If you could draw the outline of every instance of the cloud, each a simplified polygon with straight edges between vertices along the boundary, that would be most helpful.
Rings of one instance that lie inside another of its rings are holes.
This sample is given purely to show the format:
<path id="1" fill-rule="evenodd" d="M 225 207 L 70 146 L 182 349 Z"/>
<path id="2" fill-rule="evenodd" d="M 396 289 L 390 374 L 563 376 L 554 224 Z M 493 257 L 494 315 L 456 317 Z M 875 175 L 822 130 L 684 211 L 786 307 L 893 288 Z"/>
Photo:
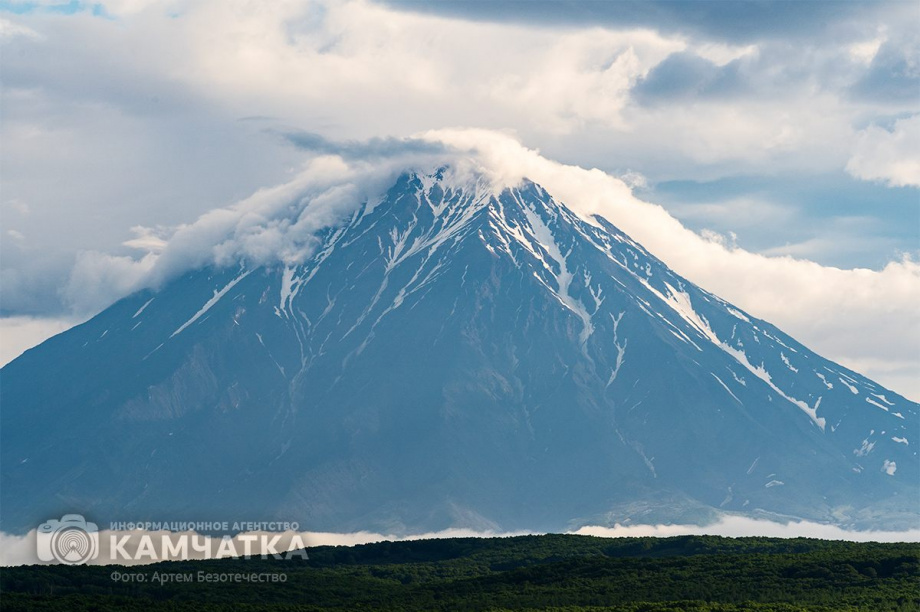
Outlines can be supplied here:
<path id="1" fill-rule="evenodd" d="M 738 63 L 733 62 L 721 67 L 712 61 L 690 52 L 674 53 L 652 69 L 632 90 L 633 95 L 641 102 L 649 104 L 672 102 L 677 98 L 709 97 L 741 92 L 745 86 L 739 75 Z"/>
<path id="2" fill-rule="evenodd" d="M 582 33 L 558 36 L 546 49 L 534 50 L 536 60 L 505 74 L 493 77 L 488 95 L 494 102 L 527 110 L 544 128 L 558 133 L 566 133 L 583 126 L 600 125 L 620 130 L 629 130 L 622 113 L 629 103 L 633 86 L 650 69 L 667 56 L 685 46 L 682 41 L 665 38 L 651 31 L 615 32 L 590 30 Z"/>
<path id="3" fill-rule="evenodd" d="M 140 258 L 89 250 L 80 252 L 63 292 L 65 299 L 74 312 L 85 314 L 96 312 L 121 297 L 143 288 L 157 288 L 186 271 L 210 265 L 229 266 L 244 262 L 252 266 L 278 263 L 293 264 L 303 262 L 317 246 L 316 233 L 337 223 L 363 203 L 375 199 L 392 185 L 399 173 L 419 159 L 435 166 L 450 159 L 431 155 L 431 151 L 443 149 L 438 143 L 395 139 L 366 144 L 346 143 L 339 145 L 321 139 L 309 138 L 309 143 L 321 149 L 336 149 L 356 156 L 347 159 L 339 155 L 317 155 L 291 181 L 271 188 L 264 188 L 231 206 L 212 209 L 191 222 L 172 227 L 148 228 L 141 226 L 131 228 L 138 237 L 125 243 L 134 248 L 146 251 Z M 375 151 L 368 162 L 365 158 L 371 150 Z M 384 158 L 385 151 L 393 152 Z"/>
<path id="4" fill-rule="evenodd" d="M 920 38 L 915 31 L 900 37 L 881 41 L 877 39 L 851 50 L 856 52 L 858 57 L 869 57 L 871 52 L 871 62 L 868 69 L 851 88 L 851 93 L 858 97 L 888 103 L 903 101 L 913 104 L 917 102 L 920 89 Z M 917 16 L 916 10 L 914 16 L 915 20 Z"/>
<path id="5" fill-rule="evenodd" d="M 20 232 L 13 229 L 9 229 L 6 233 L 9 237 L 17 241 L 21 242 L 26 239 L 24 235 Z"/>
<path id="6" fill-rule="evenodd" d="M 612 31 L 594 28 L 585 31 L 560 33 L 467 23 L 396 12 L 364 2 L 318 4 L 292 3 L 282 11 L 255 15 L 236 3 L 203 4 L 183 17 L 182 23 L 169 28 L 197 29 L 206 23 L 209 29 L 244 34 L 245 38 L 210 38 L 205 42 L 188 36 L 189 70 L 180 76 L 196 89 L 206 86 L 205 95 L 248 100 L 267 107 L 262 114 L 303 116 L 305 111 L 319 107 L 341 117 L 347 109 L 352 122 L 364 123 L 371 118 L 409 126 L 413 131 L 438 125 L 477 123 L 488 114 L 490 123 L 520 123 L 514 120 L 524 109 L 526 117 L 552 132 L 565 132 L 587 123 L 618 124 L 618 116 L 636 79 L 667 55 L 686 46 L 682 40 L 666 38 L 648 30 Z"/>
<path id="7" fill-rule="evenodd" d="M 4 70 L 9 192 L 24 193 L 19 174 L 36 163 L 33 151 L 46 152 L 43 168 L 65 177 L 81 172 L 105 193 L 97 202 L 116 201 L 114 171 L 102 173 L 103 161 L 119 166 L 125 192 L 144 165 L 171 172 L 160 185 L 181 184 L 188 193 L 202 191 L 171 164 L 186 163 L 211 178 L 221 163 L 229 180 L 249 179 L 249 189 L 265 184 L 230 159 L 229 152 L 256 147 L 251 138 L 229 138 L 220 121 L 243 116 L 277 117 L 280 123 L 349 140 L 364 140 L 384 134 L 404 137 L 421 130 L 451 126 L 510 128 L 554 157 L 610 170 L 629 167 L 657 181 L 678 177 L 702 178 L 737 173 L 840 169 L 846 164 L 855 120 L 875 113 L 875 101 L 851 99 L 843 93 L 869 69 L 863 59 L 852 59 L 851 45 L 877 39 L 882 25 L 889 30 L 886 45 L 903 54 L 908 38 L 893 32 L 905 24 L 897 5 L 813 3 L 745 3 L 729 8 L 665 2 L 651 8 L 643 3 L 536 3 L 543 8 L 494 3 L 510 17 L 496 23 L 449 18 L 488 7 L 402 11 L 364 1 L 332 2 L 291 1 L 257 12 L 241 0 L 160 3 L 103 3 L 116 21 L 95 18 L 88 14 L 15 16 L 45 38 L 42 42 L 19 40 L 8 51 Z M 741 31 L 760 27 L 772 34 L 754 44 L 726 42 L 714 34 Z M 590 13 L 590 27 L 576 19 L 569 28 L 533 27 L 532 23 L 568 23 L 566 14 Z M 18 130 L 37 125 L 45 130 L 34 139 L 19 138 Z M 260 166 L 269 153 L 260 147 L 246 158 Z M 653 89 L 669 106 L 646 108 Z M 86 160 L 61 158 L 75 150 L 92 154 Z M 810 36 L 788 42 L 794 26 Z M 178 199 L 158 186 L 161 201 Z M 542 21 L 511 17 L 539 13 Z M 693 65 L 695 82 L 680 70 Z M 31 195 L 55 186 L 30 186 Z M 131 48 L 131 56 L 110 50 Z M 913 102 L 901 99 L 895 111 Z M 599 10 L 610 19 L 594 20 Z M 667 90 L 682 94 L 663 99 Z"/>
<path id="8" fill-rule="evenodd" d="M 163 250 L 167 244 L 166 238 L 172 229 L 160 226 L 152 228 L 143 226 L 135 226 L 130 228 L 135 237 L 123 243 L 125 246 L 147 252 L 159 252 Z"/>
<path id="9" fill-rule="evenodd" d="M 601 537 L 668 537 L 682 535 L 711 535 L 727 537 L 814 538 L 860 542 L 920 542 L 920 528 L 901 532 L 871 531 L 855 531 L 843 529 L 837 526 L 804 521 L 779 522 L 732 515 L 723 515 L 715 522 L 707 526 L 684 525 L 616 525 L 612 527 L 590 526 L 582 527 L 573 533 Z"/>
<path id="10" fill-rule="evenodd" d="M 244 115 L 272 116 L 295 125 L 327 124 L 340 137 L 386 133 L 404 136 L 423 129 L 459 125 L 515 129 L 530 140 L 538 134 L 548 138 L 599 130 L 624 166 L 634 166 L 629 158 L 661 155 L 660 142 L 669 142 L 669 149 L 696 160 L 728 161 L 742 151 L 741 159 L 763 165 L 781 151 L 794 164 L 813 164 L 824 155 L 794 155 L 795 147 L 776 148 L 777 134 L 797 145 L 849 134 L 850 110 L 811 112 L 804 99 L 814 92 L 815 67 L 835 53 L 849 58 L 849 49 L 814 49 L 804 53 L 778 44 L 758 50 L 645 29 L 606 29 L 595 27 L 572 31 L 464 22 L 391 10 L 365 2 L 325 3 L 290 2 L 270 11 L 253 13 L 242 2 L 204 2 L 186 4 L 177 20 L 154 4 L 116 24 L 86 16 L 41 18 L 49 43 L 30 50 L 35 59 L 7 69 L 12 84 L 58 88 L 71 99 L 103 98 L 129 110 L 164 111 L 193 102 Z M 699 107 L 693 104 L 697 96 L 688 95 L 678 113 L 659 113 L 632 107 L 633 99 L 654 84 L 659 89 L 680 85 L 669 81 L 681 76 L 681 57 L 719 71 L 701 86 L 711 96 L 732 92 L 748 81 L 759 85 L 745 100 L 732 99 L 732 109 L 714 99 Z M 106 49 L 130 44 L 134 50 L 130 62 L 112 58 Z M 684 142 L 703 142 L 704 154 Z M 660 164 L 675 170 L 673 159 Z M 821 79 L 840 70 L 818 73 Z M 85 36 L 98 43 L 80 44 Z M 48 69 L 60 65 L 60 75 Z"/>
<path id="11" fill-rule="evenodd" d="M 767 200 L 746 196 L 735 198 L 729 198 L 725 200 L 692 204 L 679 205 L 669 208 L 675 215 L 683 220 L 717 221 L 726 226 L 738 230 L 767 223 L 776 224 L 788 224 L 795 220 L 795 209 Z"/>
<path id="12" fill-rule="evenodd" d="M 42 36 L 37 32 L 30 28 L 21 24 L 0 17 L 0 40 L 7 38 L 11 38 L 19 36 L 35 40 L 41 40 Z"/>
<path id="13" fill-rule="evenodd" d="M 854 152 L 846 167 L 849 173 L 860 179 L 881 181 L 892 187 L 920 187 L 920 113 L 907 118 L 897 120 L 890 131 L 875 125 L 870 126 L 859 133 Z"/>
<path id="14" fill-rule="evenodd" d="M 370 160 L 393 157 L 402 154 L 422 154 L 435 155 L 445 153 L 445 148 L 439 144 L 412 139 L 390 137 L 382 138 L 372 138 L 366 141 L 351 140 L 340 142 L 331 140 L 317 133 L 295 130 L 279 132 L 284 139 L 301 149 L 314 153 L 343 156 L 353 160 L 358 159 Z"/>
<path id="15" fill-rule="evenodd" d="M 890 189 L 880 182 L 863 181 L 841 171 L 821 175 L 783 174 L 768 177 L 746 176 L 732 177 L 715 181 L 681 181 L 655 184 L 641 195 L 644 199 L 661 204 L 687 226 L 696 231 L 710 229 L 726 235 L 733 231 L 738 236 L 737 243 L 747 250 L 767 255 L 790 255 L 845 269 L 857 267 L 880 269 L 892 260 L 899 260 L 905 252 L 920 257 L 920 209 L 916 205 L 916 191 L 912 189 Z"/>
<path id="16" fill-rule="evenodd" d="M 154 253 L 149 253 L 139 260 L 126 256 L 112 255 L 95 251 L 84 251 L 79 253 L 68 281 L 62 291 L 65 298 L 75 313 L 90 315 L 105 308 L 117 299 L 149 285 L 149 276 L 156 259 Z"/>
<path id="17" fill-rule="evenodd" d="M 469 19 L 505 23 L 520 23 L 544 26 L 604 26 L 617 29 L 636 27 L 652 28 L 666 32 L 680 32 L 734 42 L 794 37 L 807 38 L 838 23 L 853 19 L 866 19 L 871 13 L 873 3 L 846 1 L 799 2 L 778 1 L 726 3 L 664 0 L 623 0 L 612 2 L 563 3 L 551 0 L 500 0 L 492 2 L 445 2 L 421 3 L 414 0 L 385 0 L 385 4 L 402 9 Z"/>
<path id="18" fill-rule="evenodd" d="M 120 16 L 115 22 L 84 14 L 16 16 L 45 38 L 43 43 L 19 42 L 24 57 L 5 66 L 5 80 L 12 92 L 40 88 L 43 95 L 60 94 L 70 109 L 73 101 L 104 103 L 128 113 L 184 112 L 198 105 L 229 115 L 277 117 L 289 124 L 360 141 L 379 134 L 404 135 L 449 125 L 515 129 L 530 142 L 552 142 L 555 157 L 573 158 L 593 132 L 608 144 L 603 159 L 653 175 L 635 162 L 686 175 L 688 162 L 750 163 L 750 168 L 843 166 L 847 158 L 834 154 L 852 135 L 852 121 L 873 112 L 875 100 L 851 100 L 846 93 L 860 79 L 875 71 L 883 80 L 914 69 L 883 58 L 912 58 L 904 4 L 775 2 L 704 5 L 699 3 L 468 3 L 430 8 L 396 3 L 403 10 L 359 0 L 347 2 L 293 1 L 255 12 L 242 0 L 159 3 L 137 0 L 103 3 L 107 12 Z M 871 63 L 881 70 L 866 65 L 864 50 L 853 55 L 853 48 L 879 39 L 881 28 L 888 33 Z M 668 113 L 633 104 L 650 100 L 653 91 L 659 96 L 672 91 Z M 720 35 L 747 31 L 760 29 L 756 44 L 725 41 Z M 508 15 L 496 22 L 458 20 L 450 17 L 494 11 Z M 132 48 L 130 57 L 111 54 L 111 48 Z M 572 23 L 571 27 L 532 27 L 536 24 Z M 914 98 L 885 103 L 902 109 Z M 560 134 L 579 136 L 562 142 Z"/>

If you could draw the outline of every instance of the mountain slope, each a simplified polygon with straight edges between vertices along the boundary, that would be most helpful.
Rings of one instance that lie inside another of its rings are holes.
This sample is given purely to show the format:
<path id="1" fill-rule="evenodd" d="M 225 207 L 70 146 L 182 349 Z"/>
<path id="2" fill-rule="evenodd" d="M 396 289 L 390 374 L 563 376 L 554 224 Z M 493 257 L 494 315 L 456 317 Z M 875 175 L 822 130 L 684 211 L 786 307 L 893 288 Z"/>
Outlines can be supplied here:
<path id="1" fill-rule="evenodd" d="M 918 500 L 918 405 L 806 349 L 790 337 L 687 282 L 601 217 L 584 221 L 532 182 L 496 195 L 483 184 L 447 180 L 442 171 L 432 176 L 404 174 L 377 205 L 366 204 L 341 225 L 321 232 L 315 254 L 302 265 L 196 270 L 155 292 L 143 292 L 120 301 L 90 321 L 31 350 L 2 370 L 2 530 L 23 531 L 57 512 L 81 510 L 104 521 L 149 518 L 295 520 L 309 530 L 419 531 L 457 526 L 510 529 L 556 529 L 588 523 L 704 520 L 714 510 L 788 515 L 858 526 L 915 526 Z"/>

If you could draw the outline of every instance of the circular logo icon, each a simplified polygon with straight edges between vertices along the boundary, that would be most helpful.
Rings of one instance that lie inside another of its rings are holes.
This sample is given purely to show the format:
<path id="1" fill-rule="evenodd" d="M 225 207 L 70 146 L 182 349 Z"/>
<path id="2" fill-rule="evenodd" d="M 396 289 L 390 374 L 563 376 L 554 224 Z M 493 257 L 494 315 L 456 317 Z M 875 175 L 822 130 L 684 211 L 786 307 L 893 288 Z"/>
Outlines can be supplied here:
<path id="1" fill-rule="evenodd" d="M 75 526 L 70 526 L 57 530 L 52 537 L 51 548 L 53 556 L 61 563 L 73 565 L 84 563 L 95 556 L 95 539 L 90 536 L 85 529 Z"/>

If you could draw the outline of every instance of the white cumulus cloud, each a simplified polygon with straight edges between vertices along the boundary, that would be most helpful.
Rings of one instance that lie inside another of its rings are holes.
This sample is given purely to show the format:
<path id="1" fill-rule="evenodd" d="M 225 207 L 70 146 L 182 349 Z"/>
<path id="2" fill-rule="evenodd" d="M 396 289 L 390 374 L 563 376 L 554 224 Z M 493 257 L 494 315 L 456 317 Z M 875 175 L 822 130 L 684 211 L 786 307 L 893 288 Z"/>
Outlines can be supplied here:
<path id="1" fill-rule="evenodd" d="M 858 134 L 854 152 L 846 167 L 849 173 L 860 179 L 880 181 L 894 187 L 920 187 L 920 113 L 895 122 L 891 131 L 875 125 L 870 126 Z"/>

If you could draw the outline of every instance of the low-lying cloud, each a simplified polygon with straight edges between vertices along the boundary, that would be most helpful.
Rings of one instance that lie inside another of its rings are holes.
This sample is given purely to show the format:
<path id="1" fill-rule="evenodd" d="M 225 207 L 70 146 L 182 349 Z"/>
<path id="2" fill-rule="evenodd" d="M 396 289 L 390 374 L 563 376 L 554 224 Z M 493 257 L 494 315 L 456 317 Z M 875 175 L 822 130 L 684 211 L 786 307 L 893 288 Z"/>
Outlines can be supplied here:
<path id="1" fill-rule="evenodd" d="M 667 537 L 686 535 L 708 535 L 730 537 L 816 538 L 857 542 L 920 542 L 920 528 L 903 531 L 851 531 L 832 525 L 803 521 L 778 522 L 733 515 L 723 515 L 716 522 L 706 525 L 654 524 L 616 525 L 612 527 L 586 526 L 566 533 L 577 535 L 612 538 Z M 317 532 L 249 532 L 235 535 L 232 539 L 234 548 L 240 555 L 244 549 L 240 536 L 279 536 L 280 544 L 276 550 L 285 553 L 290 542 L 302 542 L 306 547 L 327 546 L 351 546 L 386 541 L 402 541 L 450 538 L 488 538 L 538 534 L 542 532 L 522 531 L 513 532 L 481 531 L 464 528 L 452 528 L 440 531 L 408 535 L 385 534 L 368 531 L 345 533 Z M 96 565 L 144 565 L 157 562 L 162 559 L 137 555 L 137 542 L 145 535 L 155 544 L 151 551 L 159 556 L 160 549 L 156 544 L 166 537 L 176 541 L 177 536 L 184 535 L 198 539 L 199 549 L 189 548 L 189 559 L 215 558 L 206 555 L 200 550 L 219 550 L 221 538 L 201 536 L 193 532 L 178 534 L 172 532 L 124 531 L 103 530 L 99 532 L 101 554 L 89 564 Z M 39 564 L 36 552 L 36 530 L 24 535 L 13 535 L 0 532 L 0 567 Z M 128 555 L 121 554 L 116 562 L 112 561 L 110 541 L 128 536 L 132 545 L 124 547 Z M 252 555 L 260 554 L 259 541 L 254 539 L 251 550 Z"/>
<path id="2" fill-rule="evenodd" d="M 755 536 L 781 538 L 814 538 L 860 542 L 920 542 L 920 527 L 905 531 L 856 531 L 843 529 L 837 526 L 806 521 L 792 521 L 784 523 L 733 515 L 724 515 L 716 522 L 706 526 L 684 525 L 615 525 L 614 527 L 586 526 L 574 531 L 575 534 L 602 537 L 668 537 L 682 535 L 709 535 L 729 537 L 750 537 Z"/>

